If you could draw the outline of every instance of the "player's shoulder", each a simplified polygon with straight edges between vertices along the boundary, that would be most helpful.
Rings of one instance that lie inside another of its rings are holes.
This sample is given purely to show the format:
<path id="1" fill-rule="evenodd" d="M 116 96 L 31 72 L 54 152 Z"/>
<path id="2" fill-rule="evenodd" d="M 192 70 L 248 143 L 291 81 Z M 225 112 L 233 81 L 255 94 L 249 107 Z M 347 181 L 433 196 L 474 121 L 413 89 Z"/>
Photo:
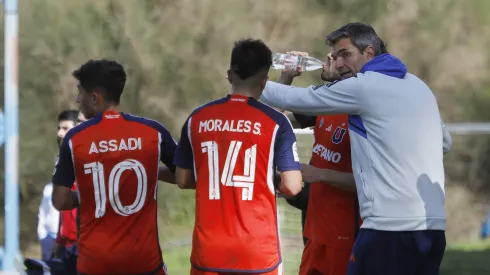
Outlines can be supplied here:
<path id="1" fill-rule="evenodd" d="M 224 97 L 222 98 L 221 98 L 211 101 L 199 106 L 192 111 L 189 117 L 190 117 L 194 116 L 203 111 L 209 108 L 217 106 L 225 103 L 228 102 L 229 98 L 228 97 Z"/>
<path id="2" fill-rule="evenodd" d="M 256 100 L 249 100 L 248 102 L 249 106 L 250 106 L 257 109 L 276 123 L 276 124 L 281 125 L 287 122 L 290 126 L 290 124 L 289 120 L 285 114 L 262 102 L 260 102 Z"/>
<path id="3" fill-rule="evenodd" d="M 169 132 L 166 127 L 165 127 L 159 122 L 155 120 L 149 118 L 137 116 L 133 114 L 125 113 L 121 113 L 122 116 L 126 121 L 131 122 L 138 123 L 144 126 L 146 126 L 152 128 L 157 131 L 161 133 L 165 133 Z"/>
<path id="4" fill-rule="evenodd" d="M 102 120 L 102 114 L 98 114 L 98 115 L 83 122 L 70 129 L 67 133 L 64 138 L 64 140 L 70 140 L 76 135 L 78 135 L 82 133 L 86 130 L 99 124 Z"/>

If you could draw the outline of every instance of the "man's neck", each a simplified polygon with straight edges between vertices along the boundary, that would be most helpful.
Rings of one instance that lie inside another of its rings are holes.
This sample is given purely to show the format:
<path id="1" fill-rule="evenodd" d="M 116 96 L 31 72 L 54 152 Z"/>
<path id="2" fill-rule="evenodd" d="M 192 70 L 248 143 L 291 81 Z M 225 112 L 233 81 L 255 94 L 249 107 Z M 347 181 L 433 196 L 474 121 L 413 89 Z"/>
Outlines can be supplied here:
<path id="1" fill-rule="evenodd" d="M 107 104 L 104 108 L 103 112 L 109 112 L 107 111 L 114 112 L 120 112 L 120 106 L 117 104 Z"/>
<path id="2" fill-rule="evenodd" d="M 232 89 L 231 94 L 234 95 L 238 95 L 255 98 L 255 99 L 259 99 L 260 97 L 260 93 L 249 88 L 235 87 L 232 86 Z"/>

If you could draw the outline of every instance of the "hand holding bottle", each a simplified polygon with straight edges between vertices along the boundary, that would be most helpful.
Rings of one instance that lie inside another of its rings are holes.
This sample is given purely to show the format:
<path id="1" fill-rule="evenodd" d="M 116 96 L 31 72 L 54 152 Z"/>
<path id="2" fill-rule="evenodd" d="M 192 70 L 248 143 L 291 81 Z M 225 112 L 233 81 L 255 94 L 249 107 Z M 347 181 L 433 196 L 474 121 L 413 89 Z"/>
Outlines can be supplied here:
<path id="1" fill-rule="evenodd" d="M 310 56 L 305 52 L 295 51 L 291 51 L 286 53 L 277 53 L 273 54 L 273 63 L 272 67 L 276 69 L 292 71 L 298 71 L 300 67 L 301 70 L 308 71 L 320 69 L 322 68 L 322 61 L 317 59 Z"/>
<path id="2" fill-rule="evenodd" d="M 308 52 L 293 51 L 289 52 L 286 52 L 286 54 L 275 54 L 273 58 L 273 67 L 277 69 L 282 68 L 282 72 L 277 82 L 283 84 L 287 85 L 291 85 L 294 77 L 300 76 L 304 69 L 301 59 L 309 56 Z"/>

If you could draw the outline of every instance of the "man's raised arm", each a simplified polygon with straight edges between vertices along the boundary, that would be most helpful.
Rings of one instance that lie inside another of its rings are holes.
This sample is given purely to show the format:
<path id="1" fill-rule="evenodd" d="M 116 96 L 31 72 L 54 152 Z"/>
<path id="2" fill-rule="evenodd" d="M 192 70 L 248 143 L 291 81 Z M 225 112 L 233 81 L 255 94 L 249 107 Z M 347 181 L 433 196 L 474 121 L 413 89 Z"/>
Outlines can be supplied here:
<path id="1" fill-rule="evenodd" d="M 337 113 L 346 114 L 360 114 L 362 108 L 361 99 L 362 92 L 360 88 L 359 82 L 356 76 L 348 79 L 340 81 L 328 86 L 324 85 L 312 86 L 305 88 L 290 86 L 268 81 L 260 99 L 267 104 L 272 106 L 299 114 L 312 115 L 337 114 Z"/>

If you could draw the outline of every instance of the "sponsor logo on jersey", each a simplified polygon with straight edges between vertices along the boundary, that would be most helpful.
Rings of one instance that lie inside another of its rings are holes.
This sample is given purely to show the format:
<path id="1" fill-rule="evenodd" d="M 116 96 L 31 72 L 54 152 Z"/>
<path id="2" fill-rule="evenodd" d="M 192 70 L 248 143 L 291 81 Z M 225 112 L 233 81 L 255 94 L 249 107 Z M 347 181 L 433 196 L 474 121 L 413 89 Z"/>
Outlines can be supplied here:
<path id="1" fill-rule="evenodd" d="M 299 158 L 297 144 L 295 141 L 292 146 L 292 150 L 294 159 L 295 162 L 299 162 Z"/>
<path id="2" fill-rule="evenodd" d="M 246 102 L 247 100 L 248 99 L 240 98 L 231 98 L 231 101 Z"/>
<path id="3" fill-rule="evenodd" d="M 328 132 L 331 132 L 332 127 L 331 123 L 325 130 Z"/>
<path id="4" fill-rule="evenodd" d="M 317 155 L 321 157 L 325 160 L 330 162 L 337 163 L 341 161 L 342 155 L 339 153 L 331 150 L 327 148 L 321 144 L 316 144 L 313 148 L 312 152 Z"/>
<path id="5" fill-rule="evenodd" d="M 105 119 L 115 119 L 120 117 L 120 114 L 106 114 L 105 117 Z"/>

